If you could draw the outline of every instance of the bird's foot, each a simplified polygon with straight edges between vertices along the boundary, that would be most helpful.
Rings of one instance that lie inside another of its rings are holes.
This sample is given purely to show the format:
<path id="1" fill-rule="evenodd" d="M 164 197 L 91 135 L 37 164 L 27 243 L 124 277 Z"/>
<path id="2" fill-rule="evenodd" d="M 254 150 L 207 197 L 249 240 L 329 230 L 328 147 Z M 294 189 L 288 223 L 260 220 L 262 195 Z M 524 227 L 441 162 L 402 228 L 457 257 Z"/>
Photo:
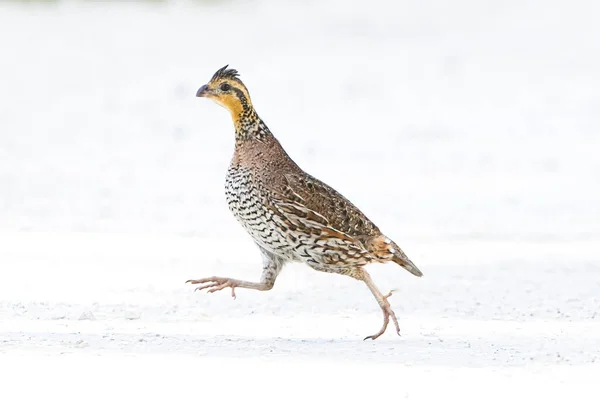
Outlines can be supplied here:
<path id="1" fill-rule="evenodd" d="M 198 290 L 209 289 L 207 293 L 212 293 L 223 289 L 229 287 L 231 288 L 231 294 L 234 299 L 236 298 L 235 292 L 236 282 L 234 279 L 213 276 L 213 277 L 204 278 L 195 280 L 189 280 L 185 283 L 190 283 L 196 285 L 202 285 L 195 288 L 196 292 Z"/>
<path id="2" fill-rule="evenodd" d="M 382 328 L 376 334 L 365 337 L 364 340 L 370 339 L 375 340 L 385 332 L 387 328 L 390 317 L 394 323 L 396 329 L 396 333 L 400 336 L 400 330 L 398 322 L 394 312 L 391 308 L 391 306 L 387 300 L 391 296 L 394 291 L 390 291 L 387 295 L 383 296 L 382 302 L 380 306 L 384 315 L 384 323 Z"/>

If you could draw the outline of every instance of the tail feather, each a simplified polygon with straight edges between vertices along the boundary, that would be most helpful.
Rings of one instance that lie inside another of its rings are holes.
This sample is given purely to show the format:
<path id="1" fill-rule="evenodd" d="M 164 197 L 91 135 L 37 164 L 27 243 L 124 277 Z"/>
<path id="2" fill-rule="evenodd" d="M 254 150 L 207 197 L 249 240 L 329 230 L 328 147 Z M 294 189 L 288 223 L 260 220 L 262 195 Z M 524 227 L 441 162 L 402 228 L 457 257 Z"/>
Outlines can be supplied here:
<path id="1" fill-rule="evenodd" d="M 423 275 L 423 274 L 415 264 L 405 255 L 394 254 L 393 258 L 392 256 L 392 261 L 393 261 L 401 266 L 409 272 L 418 277 L 424 276 Z"/>
<path id="2" fill-rule="evenodd" d="M 398 264 L 411 273 L 416 276 L 419 277 L 423 276 L 423 273 L 419 269 L 406 255 L 400 248 L 398 245 L 391 241 L 393 252 L 392 262 L 393 261 Z"/>
<path id="3" fill-rule="evenodd" d="M 406 255 L 397 244 L 387 237 L 383 235 L 379 235 L 374 237 L 369 237 L 361 242 L 367 251 L 376 257 L 379 262 L 384 262 L 392 261 L 398 264 L 417 277 L 421 277 L 423 274 Z"/>

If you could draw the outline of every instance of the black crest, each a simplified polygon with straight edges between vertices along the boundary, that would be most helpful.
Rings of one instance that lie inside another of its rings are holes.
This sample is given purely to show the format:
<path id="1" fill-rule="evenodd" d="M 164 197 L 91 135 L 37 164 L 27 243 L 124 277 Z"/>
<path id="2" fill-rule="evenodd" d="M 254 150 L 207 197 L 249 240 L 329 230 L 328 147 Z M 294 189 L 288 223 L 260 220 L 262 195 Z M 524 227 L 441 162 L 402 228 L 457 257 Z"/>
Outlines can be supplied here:
<path id="1" fill-rule="evenodd" d="M 239 75 L 237 70 L 233 69 L 227 69 L 229 65 L 226 65 L 220 69 L 215 73 L 211 79 L 211 81 L 213 81 L 224 78 L 236 79 Z"/>

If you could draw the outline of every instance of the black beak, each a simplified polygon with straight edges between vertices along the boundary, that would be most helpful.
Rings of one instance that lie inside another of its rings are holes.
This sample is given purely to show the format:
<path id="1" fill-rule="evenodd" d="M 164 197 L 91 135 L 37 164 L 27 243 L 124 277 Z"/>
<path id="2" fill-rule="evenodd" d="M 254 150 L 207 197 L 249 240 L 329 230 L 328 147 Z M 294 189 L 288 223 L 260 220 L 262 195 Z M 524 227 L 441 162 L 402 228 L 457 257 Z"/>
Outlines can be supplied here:
<path id="1" fill-rule="evenodd" d="M 196 94 L 196 97 L 207 97 L 208 91 L 209 93 L 208 85 L 202 85 L 198 90 Z"/>

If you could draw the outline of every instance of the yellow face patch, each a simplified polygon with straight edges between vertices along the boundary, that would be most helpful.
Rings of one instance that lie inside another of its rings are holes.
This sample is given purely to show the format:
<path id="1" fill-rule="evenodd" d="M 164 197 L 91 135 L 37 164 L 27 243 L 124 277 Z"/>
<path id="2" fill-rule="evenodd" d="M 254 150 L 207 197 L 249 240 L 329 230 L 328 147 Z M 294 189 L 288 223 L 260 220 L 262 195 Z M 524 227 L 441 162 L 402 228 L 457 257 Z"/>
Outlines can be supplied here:
<path id="1" fill-rule="evenodd" d="M 209 82 L 209 88 L 208 97 L 215 101 L 219 105 L 229 110 L 235 123 L 238 120 L 241 114 L 247 109 L 251 108 L 252 106 L 248 92 L 246 88 L 239 81 L 231 79 L 222 79 L 215 82 Z"/>

